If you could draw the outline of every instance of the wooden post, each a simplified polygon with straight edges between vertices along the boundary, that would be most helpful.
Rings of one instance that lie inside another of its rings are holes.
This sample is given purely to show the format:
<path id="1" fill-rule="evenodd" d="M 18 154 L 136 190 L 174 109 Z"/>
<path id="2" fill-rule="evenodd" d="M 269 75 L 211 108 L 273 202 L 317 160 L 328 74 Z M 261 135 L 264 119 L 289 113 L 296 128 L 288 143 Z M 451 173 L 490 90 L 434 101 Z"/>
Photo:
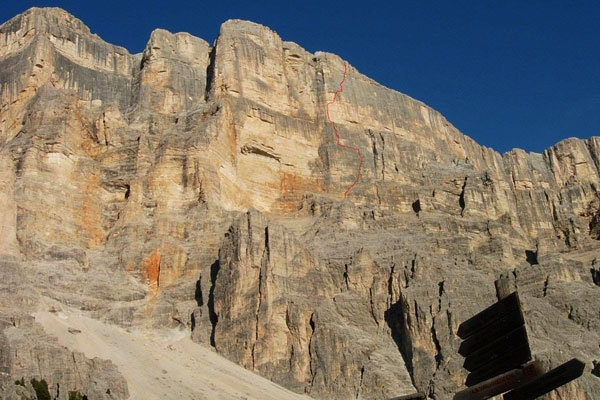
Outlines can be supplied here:
<path id="1" fill-rule="evenodd" d="M 547 393 L 577 378 L 583 374 L 586 364 L 575 358 L 551 370 L 545 374 L 538 376 L 527 383 L 503 395 L 503 400 L 527 400 L 534 399 Z"/>
<path id="2" fill-rule="evenodd" d="M 480 400 L 487 399 L 515 388 L 531 380 L 537 376 L 543 373 L 540 361 L 532 361 L 524 366 L 494 377 L 485 381 L 456 393 L 452 400 Z"/>
<path id="3" fill-rule="evenodd" d="M 496 293 L 498 301 L 499 301 L 511 294 L 510 282 L 509 278 L 503 275 L 501 275 L 501 277 L 497 280 L 495 282 Z"/>

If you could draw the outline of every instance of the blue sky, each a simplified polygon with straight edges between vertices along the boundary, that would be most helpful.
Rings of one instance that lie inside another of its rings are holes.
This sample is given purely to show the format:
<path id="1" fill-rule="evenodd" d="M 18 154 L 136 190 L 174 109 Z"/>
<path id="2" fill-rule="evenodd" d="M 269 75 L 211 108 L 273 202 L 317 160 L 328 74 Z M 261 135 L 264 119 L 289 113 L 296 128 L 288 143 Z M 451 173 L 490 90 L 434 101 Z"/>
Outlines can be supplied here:
<path id="1" fill-rule="evenodd" d="M 0 10 L 1 22 L 33 6 L 59 6 L 74 14 L 106 41 L 126 47 L 133 53 L 142 51 L 152 29 L 162 28 L 175 32 L 185 31 L 213 43 L 222 21 L 232 18 L 246 19 L 271 27 L 285 40 L 293 41 L 312 52 L 322 50 L 338 54 L 361 72 L 384 85 L 422 101 L 440 112 L 460 130 L 481 144 L 504 152 L 516 147 L 539 152 L 567 137 L 586 138 L 600 134 L 600 2 L 588 0 L 539 0 L 367 1 L 306 0 L 294 2 L 254 0 L 164 1 L 145 0 L 88 2 L 83 0 L 31 1 L 5 1 Z"/>

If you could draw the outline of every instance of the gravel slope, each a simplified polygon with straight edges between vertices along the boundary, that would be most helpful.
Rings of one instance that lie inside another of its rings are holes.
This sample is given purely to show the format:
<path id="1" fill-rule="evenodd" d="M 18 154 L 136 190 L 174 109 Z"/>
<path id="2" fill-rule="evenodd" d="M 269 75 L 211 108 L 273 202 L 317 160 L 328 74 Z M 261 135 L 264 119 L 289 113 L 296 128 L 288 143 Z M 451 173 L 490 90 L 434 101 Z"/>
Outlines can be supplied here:
<path id="1" fill-rule="evenodd" d="M 116 364 L 128 383 L 131 399 L 211 399 L 304 400 L 309 398 L 291 392 L 223 358 L 209 348 L 191 341 L 188 332 L 177 330 L 145 331 L 137 330 L 128 330 L 90 318 L 80 311 L 68 308 L 58 303 L 47 301 L 34 316 L 48 333 L 58 338 L 59 343 L 73 350 L 83 352 L 87 357 L 109 359 Z"/>

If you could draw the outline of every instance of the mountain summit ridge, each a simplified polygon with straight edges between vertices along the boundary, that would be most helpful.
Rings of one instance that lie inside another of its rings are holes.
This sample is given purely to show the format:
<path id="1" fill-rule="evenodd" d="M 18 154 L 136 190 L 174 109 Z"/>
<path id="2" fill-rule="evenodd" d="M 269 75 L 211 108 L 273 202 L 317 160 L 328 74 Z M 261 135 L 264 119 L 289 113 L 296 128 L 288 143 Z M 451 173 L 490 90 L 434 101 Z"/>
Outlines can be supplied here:
<path id="1" fill-rule="evenodd" d="M 344 143 L 360 150 L 364 158 L 360 179 L 344 200 L 344 191 L 356 179 L 357 154 L 339 146 L 325 111 L 344 74 L 344 60 L 328 52 L 310 53 L 260 24 L 236 20 L 225 21 L 213 45 L 189 34 L 154 30 L 143 53 L 133 55 L 94 36 L 84 24 L 63 10 L 34 8 L 0 25 L 0 272 L 3 291 L 0 342 L 6 352 L 0 389 L 7 399 L 19 390 L 16 379 L 46 378 L 51 388 L 76 385 L 97 398 L 127 398 L 123 384 L 108 393 L 89 380 L 75 377 L 77 366 L 64 360 L 59 367 L 36 355 L 35 343 L 17 340 L 31 331 L 47 342 L 30 315 L 45 297 L 85 311 L 98 320 L 131 328 L 187 330 L 195 341 L 293 391 L 324 399 L 380 399 L 419 391 L 437 399 L 449 399 L 465 379 L 456 333 L 459 323 L 494 301 L 493 281 L 507 275 L 523 300 L 532 350 L 549 367 L 576 356 L 591 366 L 600 359 L 600 316 L 594 300 L 600 290 L 594 280 L 600 243 L 600 137 L 564 140 L 540 154 L 515 150 L 501 155 L 463 135 L 439 113 L 416 100 L 375 83 L 349 64 L 344 88 L 329 111 Z M 560 390 L 562 397 L 590 399 L 600 391 L 598 379 L 590 374 Z M 90 364 L 90 371 L 116 372 L 116 366 Z"/>

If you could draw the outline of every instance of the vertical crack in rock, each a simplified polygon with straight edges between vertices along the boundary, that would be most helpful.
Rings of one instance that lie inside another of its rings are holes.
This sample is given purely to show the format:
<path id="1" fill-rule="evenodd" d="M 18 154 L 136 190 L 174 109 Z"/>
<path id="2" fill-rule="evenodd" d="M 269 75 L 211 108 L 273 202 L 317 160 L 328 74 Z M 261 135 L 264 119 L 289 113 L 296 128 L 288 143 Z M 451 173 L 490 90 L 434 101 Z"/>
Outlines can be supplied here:
<path id="1" fill-rule="evenodd" d="M 261 310 L 264 296 L 265 294 L 265 288 L 267 277 L 267 269 L 269 268 L 270 258 L 269 235 L 269 230 L 267 225 L 264 230 L 264 248 L 261 260 L 261 263 L 259 271 L 258 290 L 258 299 L 255 314 L 255 335 L 254 342 L 252 345 L 252 369 L 255 370 L 256 364 L 256 346 L 260 339 L 259 331 L 260 327 Z M 250 232 L 250 219 L 249 222 L 249 234 Z"/>
<path id="2" fill-rule="evenodd" d="M 381 154 L 381 161 L 382 165 L 381 168 L 382 180 L 385 180 L 385 140 L 382 133 L 380 131 L 379 134 L 381 141 L 382 145 Z"/>
<path id="3" fill-rule="evenodd" d="M 313 312 L 310 317 L 309 321 L 309 325 L 311 330 L 310 332 L 310 336 L 308 339 L 308 346 L 309 364 L 309 368 L 310 380 L 307 387 L 306 393 L 310 394 L 314 383 L 317 371 L 313 366 L 314 361 L 315 357 L 313 346 L 313 339 L 315 332 L 315 323 L 314 319 L 316 314 Z"/>
<path id="4" fill-rule="evenodd" d="M 196 282 L 194 297 L 197 307 L 192 312 L 190 316 L 191 332 L 192 330 L 192 334 L 196 328 L 199 321 L 198 317 L 202 316 L 202 308 L 204 304 L 204 296 L 202 290 L 202 278 L 201 274 L 199 278 Z"/>
<path id="5" fill-rule="evenodd" d="M 493 238 L 493 232 L 492 234 L 490 223 L 491 221 L 488 219 L 486 222 L 486 234 L 489 238 Z"/>
<path id="6" fill-rule="evenodd" d="M 184 189 L 188 188 L 188 158 L 187 156 L 183 156 L 181 160 L 181 182 Z"/>
<path id="7" fill-rule="evenodd" d="M 344 265 L 343 279 L 344 283 L 344 288 L 342 288 L 342 292 L 350 290 L 349 289 L 349 282 L 348 265 L 346 262 Z"/>
<path id="8" fill-rule="evenodd" d="M 251 260 L 254 253 L 254 248 L 252 244 L 252 237 L 253 239 L 252 230 L 252 220 L 251 211 L 248 211 L 246 214 L 247 229 L 246 242 L 246 257 L 249 257 Z"/>
<path id="9" fill-rule="evenodd" d="M 254 341 L 252 344 L 252 370 L 255 370 L 256 362 L 256 354 L 255 354 L 257 342 L 259 341 L 260 318 L 260 314 L 262 302 L 263 278 L 264 280 L 263 274 L 263 270 L 261 267 L 259 271 L 258 290 L 258 299 L 255 312 L 255 324 L 254 328 L 255 334 Z"/>
<path id="10" fill-rule="evenodd" d="M 438 312 L 442 311 L 441 310 L 442 304 L 442 297 L 445 292 L 444 290 L 444 286 L 445 280 L 443 280 L 438 283 Z"/>
<path id="11" fill-rule="evenodd" d="M 390 271 L 390 274 L 388 278 L 388 282 L 387 289 L 388 287 L 389 304 L 391 304 L 391 303 L 395 297 L 394 295 L 395 291 L 393 289 L 394 279 L 395 265 L 396 264 L 392 263 Z"/>
<path id="12" fill-rule="evenodd" d="M 323 67 L 323 62 L 320 57 L 313 57 L 312 60 L 314 64 L 315 77 L 314 80 L 315 88 L 315 92 L 317 100 L 318 110 L 325 110 L 327 101 L 327 94 L 325 86 L 325 73 Z M 323 125 L 327 123 L 327 121 L 325 113 L 318 113 L 318 116 L 321 121 L 320 121 Z"/>
<path id="13" fill-rule="evenodd" d="M 286 327 L 289 334 L 291 335 L 295 334 L 291 331 L 293 331 L 291 318 L 290 313 L 290 303 L 288 303 L 286 307 L 285 313 L 285 317 Z M 293 371 L 293 363 L 295 355 L 294 347 L 294 343 L 290 343 L 290 354 L 288 367 L 289 371 Z"/>
<path id="14" fill-rule="evenodd" d="M 371 140 L 371 143 L 373 155 L 373 166 L 375 173 L 376 180 L 378 176 L 378 171 L 381 175 L 381 180 L 384 181 L 385 179 L 385 154 L 384 156 L 385 148 L 385 141 L 381 132 L 376 135 L 374 131 L 369 128 L 367 131 Z M 377 143 L 379 139 L 381 142 L 381 149 L 378 149 Z"/>
<path id="15" fill-rule="evenodd" d="M 209 315 L 209 319 L 211 324 L 210 343 L 211 347 L 216 347 L 215 340 L 215 334 L 216 328 L 218 321 L 218 316 L 215 311 L 214 305 L 214 301 L 216 282 L 217 278 L 220 268 L 220 263 L 218 259 L 210 266 L 210 276 L 211 284 L 207 304 Z"/>
<path id="16" fill-rule="evenodd" d="M 436 352 L 434 356 L 435 362 L 435 369 L 429 383 L 429 393 L 430 397 L 434 397 L 435 381 L 435 377 L 440 368 L 441 364 L 443 360 L 443 356 L 441 350 L 441 346 L 437 336 L 437 333 L 435 327 L 436 319 L 433 315 L 433 310 L 429 309 L 432 315 L 432 322 L 430 331 L 432 340 L 435 347 Z"/>
<path id="17" fill-rule="evenodd" d="M 365 367 L 361 365 L 359 383 L 356 392 L 355 399 L 359 399 L 363 383 L 363 380 L 365 371 Z"/>
<path id="18" fill-rule="evenodd" d="M 459 196 L 459 205 L 461 209 L 461 216 L 465 215 L 464 214 L 465 208 L 465 191 L 467 183 L 468 177 L 465 177 L 462 188 L 461 187 L 461 192 Z"/>
<path id="19" fill-rule="evenodd" d="M 437 312 L 434 312 L 434 307 L 431 305 L 429 309 L 432 320 L 430 329 L 431 339 L 435 348 L 434 361 L 435 359 L 435 369 L 429 381 L 428 388 L 429 397 L 435 398 L 435 378 L 439 371 L 444 360 L 441 344 L 438 335 L 436 324 L 438 320 L 437 316 L 440 315 L 442 308 L 442 299 L 445 294 L 445 280 L 443 280 L 438 283 L 438 299 Z M 446 313 L 448 321 L 449 332 L 452 332 L 451 319 L 451 314 L 448 307 Z"/>
<path id="20" fill-rule="evenodd" d="M 293 363 L 295 355 L 295 353 L 293 345 L 291 345 L 290 350 L 290 355 L 288 369 L 289 367 L 289 371 L 293 371 Z"/>
<path id="21" fill-rule="evenodd" d="M 269 234 L 269 228 L 267 225 L 264 232 L 265 236 L 265 240 L 263 258 L 263 262 L 265 263 L 265 267 L 270 261 L 270 253 Z"/>
<path id="22" fill-rule="evenodd" d="M 453 315 L 451 310 L 449 306 L 446 310 L 447 318 L 448 330 L 449 332 L 453 332 L 454 331 L 453 326 Z"/>
<path id="23" fill-rule="evenodd" d="M 376 305 L 373 296 L 374 298 L 374 288 L 372 285 L 369 289 L 369 308 L 370 314 L 377 326 L 379 326 L 380 322 L 377 317 L 375 309 Z"/>
<path id="24" fill-rule="evenodd" d="M 381 197 L 379 185 L 375 185 L 375 193 L 377 201 L 377 205 L 380 206 L 381 206 L 382 202 L 382 198 Z"/>
<path id="25" fill-rule="evenodd" d="M 206 69 L 206 81 L 204 98 L 206 102 L 210 101 L 211 91 L 213 87 L 215 76 L 215 58 L 217 45 L 215 40 L 215 44 L 212 48 L 209 53 L 209 62 Z"/>
<path id="26" fill-rule="evenodd" d="M 432 339 L 436 349 L 435 359 L 436 361 L 436 371 L 438 370 L 443 360 L 443 357 L 441 351 L 441 346 L 437 334 L 435 327 L 436 319 L 436 315 L 440 313 L 442 309 L 442 299 L 445 294 L 445 280 L 443 280 L 438 283 L 438 309 L 436 314 L 434 316 L 433 310 L 431 310 L 432 320 L 432 324 L 431 329 Z M 452 330 L 450 328 L 450 333 Z"/>
<path id="27" fill-rule="evenodd" d="M 370 129 L 368 129 L 368 133 L 371 139 L 372 150 L 373 154 L 373 165 L 375 173 L 376 175 L 377 173 L 378 159 L 378 154 L 376 140 L 373 131 Z"/>
<path id="28" fill-rule="evenodd" d="M 71 355 L 73 362 L 74 368 L 79 378 L 80 383 L 85 381 L 82 378 L 77 361 L 75 355 L 75 353 L 72 353 Z M 41 377 L 41 374 L 40 375 Z"/>
<path id="29" fill-rule="evenodd" d="M 411 261 L 410 266 L 410 270 L 406 265 L 404 269 L 404 273 L 405 283 L 404 288 L 408 288 L 409 287 L 409 283 L 411 280 L 415 278 L 416 269 L 417 267 L 417 254 L 415 254 Z"/>
<path id="30" fill-rule="evenodd" d="M 196 282 L 194 295 L 194 299 L 196 303 L 196 306 L 190 314 L 190 325 L 192 336 L 192 340 L 195 341 L 197 337 L 194 333 L 200 321 L 203 312 L 202 308 L 204 305 L 204 295 L 202 289 L 202 276 L 201 274 Z"/>
<path id="31" fill-rule="evenodd" d="M 130 119 L 133 115 L 132 111 L 134 111 L 140 102 L 141 92 L 141 84 L 142 70 L 144 66 L 145 61 L 142 54 L 138 60 L 134 59 L 132 63 L 130 71 L 131 77 L 131 84 L 129 94 L 129 104 L 126 113 Z"/>

